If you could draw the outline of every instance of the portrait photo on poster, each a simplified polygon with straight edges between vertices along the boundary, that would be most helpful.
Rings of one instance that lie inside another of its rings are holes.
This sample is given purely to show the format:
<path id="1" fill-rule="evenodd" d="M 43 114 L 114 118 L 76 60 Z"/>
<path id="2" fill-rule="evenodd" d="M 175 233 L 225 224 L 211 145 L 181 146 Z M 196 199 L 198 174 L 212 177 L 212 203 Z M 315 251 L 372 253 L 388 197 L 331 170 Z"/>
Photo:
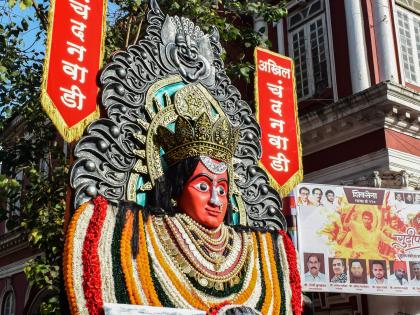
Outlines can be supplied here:
<path id="1" fill-rule="evenodd" d="M 305 260 L 306 264 L 305 273 L 304 275 L 305 281 L 312 282 L 325 282 L 326 280 L 325 272 L 324 255 L 321 253 L 304 253 Z"/>

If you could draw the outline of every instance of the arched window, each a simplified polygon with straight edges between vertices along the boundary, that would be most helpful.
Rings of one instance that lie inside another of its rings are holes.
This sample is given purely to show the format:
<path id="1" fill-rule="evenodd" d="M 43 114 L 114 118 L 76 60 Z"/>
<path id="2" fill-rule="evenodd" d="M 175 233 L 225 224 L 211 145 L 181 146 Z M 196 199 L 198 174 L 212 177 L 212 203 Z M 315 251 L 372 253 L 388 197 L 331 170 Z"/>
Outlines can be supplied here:
<path id="1" fill-rule="evenodd" d="M 7 315 L 15 315 L 15 309 L 16 305 L 15 300 L 15 296 L 13 291 L 9 291 L 5 293 L 3 301 L 2 310 L 2 314 Z"/>

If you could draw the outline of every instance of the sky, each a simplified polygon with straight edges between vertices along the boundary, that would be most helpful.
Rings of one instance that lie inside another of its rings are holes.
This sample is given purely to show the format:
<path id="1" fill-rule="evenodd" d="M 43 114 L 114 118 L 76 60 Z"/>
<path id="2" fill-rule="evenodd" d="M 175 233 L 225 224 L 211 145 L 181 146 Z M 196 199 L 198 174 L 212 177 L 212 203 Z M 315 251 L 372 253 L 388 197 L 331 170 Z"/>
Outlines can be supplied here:
<path id="1" fill-rule="evenodd" d="M 39 31 L 40 27 L 38 19 L 34 18 L 33 21 L 29 21 L 29 17 L 35 17 L 35 10 L 32 6 L 23 10 L 17 5 L 12 9 L 10 13 L 6 11 L 7 5 L 7 0 L 0 0 L 0 9 L 4 12 L 1 14 L 0 12 L 0 24 L 4 25 L 12 21 L 19 23 L 23 17 L 28 21 L 29 26 L 28 31 L 21 33 L 22 43 L 22 48 L 26 50 L 33 50 L 39 52 L 45 52 L 45 33 L 42 33 L 42 37 L 38 40 L 36 40 L 36 35 Z M 108 18 L 118 9 L 117 5 L 109 2 L 108 7 L 108 13 L 107 11 Z M 42 0 L 38 0 L 38 3 L 41 4 L 45 1 Z"/>

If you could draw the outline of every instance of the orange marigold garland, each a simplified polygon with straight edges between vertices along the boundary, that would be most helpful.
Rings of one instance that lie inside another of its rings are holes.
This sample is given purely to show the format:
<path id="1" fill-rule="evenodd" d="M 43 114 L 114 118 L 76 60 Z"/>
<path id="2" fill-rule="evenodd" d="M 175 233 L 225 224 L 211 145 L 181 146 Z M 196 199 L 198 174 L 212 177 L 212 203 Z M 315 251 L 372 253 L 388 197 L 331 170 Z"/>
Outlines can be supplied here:
<path id="1" fill-rule="evenodd" d="M 236 297 L 234 301 L 235 304 L 244 304 L 247 302 L 255 288 L 257 279 L 258 277 L 258 267 L 257 269 L 258 261 L 258 252 L 257 241 L 255 233 L 252 233 L 253 254 L 254 256 L 254 266 L 249 266 L 253 269 L 252 273 L 252 277 L 249 286 L 243 292 L 243 293 Z"/>
<path id="2" fill-rule="evenodd" d="M 282 235 L 284 245 L 286 252 L 289 269 L 290 286 L 292 290 L 292 297 L 291 299 L 292 309 L 295 315 L 300 315 L 302 312 L 302 294 L 301 281 L 296 262 L 297 262 L 297 257 L 295 248 L 291 240 L 285 231 L 281 230 L 280 229 L 279 234 Z"/>
<path id="3" fill-rule="evenodd" d="M 102 288 L 100 274 L 101 270 L 98 252 L 97 250 L 101 235 L 102 226 L 106 216 L 107 205 L 108 205 L 107 201 L 103 196 L 98 196 L 93 200 L 94 206 L 94 212 L 89 224 L 83 246 L 82 256 L 83 266 L 83 286 L 86 302 L 86 306 L 90 315 L 94 315 L 101 314 L 103 305 L 102 294 Z"/>
<path id="4" fill-rule="evenodd" d="M 157 306 L 162 306 L 155 289 L 151 275 L 151 271 L 148 253 L 146 239 L 145 230 L 145 226 L 143 222 L 143 215 L 139 211 L 138 215 L 139 241 L 139 251 L 136 259 L 140 278 L 142 287 L 144 291 L 150 305 Z M 149 217 L 147 224 L 151 224 L 151 218 Z"/>
<path id="5" fill-rule="evenodd" d="M 77 307 L 76 298 L 73 285 L 73 272 L 72 268 L 73 254 L 73 244 L 75 235 L 74 234 L 77 224 L 79 218 L 89 204 L 90 203 L 85 203 L 78 208 L 75 213 L 68 227 L 67 233 L 65 241 L 63 265 L 64 278 L 64 282 L 66 291 L 70 306 L 71 312 L 73 315 L 78 313 Z"/>
<path id="6" fill-rule="evenodd" d="M 134 215 L 131 210 L 127 209 L 124 225 L 121 238 L 121 247 L 120 251 L 121 255 L 121 263 L 123 271 L 125 278 L 126 286 L 129 294 L 130 302 L 133 304 L 141 304 L 139 294 L 135 282 L 133 273 L 132 262 L 131 241 L 133 230 Z"/>
<path id="7" fill-rule="evenodd" d="M 268 314 L 268 312 L 273 296 L 272 287 L 271 276 L 269 273 L 267 264 L 270 263 L 265 259 L 264 255 L 261 260 L 263 274 L 265 285 L 266 283 L 266 293 L 263 304 L 261 308 L 261 313 L 264 314 Z M 264 240 L 264 236 L 262 233 L 258 232 L 259 237 L 261 246 L 262 247 L 261 254 L 263 254 L 264 250 L 263 250 L 266 246 L 267 245 Z"/>
<path id="8" fill-rule="evenodd" d="M 273 314 L 280 314 L 280 309 L 281 303 L 284 303 L 281 300 L 280 288 L 280 284 L 277 276 L 272 277 L 273 281 L 274 301 Z M 273 246 L 272 236 L 271 233 L 267 233 L 266 236 L 266 240 L 269 259 L 270 257 L 271 273 L 273 275 L 278 275 Z"/>

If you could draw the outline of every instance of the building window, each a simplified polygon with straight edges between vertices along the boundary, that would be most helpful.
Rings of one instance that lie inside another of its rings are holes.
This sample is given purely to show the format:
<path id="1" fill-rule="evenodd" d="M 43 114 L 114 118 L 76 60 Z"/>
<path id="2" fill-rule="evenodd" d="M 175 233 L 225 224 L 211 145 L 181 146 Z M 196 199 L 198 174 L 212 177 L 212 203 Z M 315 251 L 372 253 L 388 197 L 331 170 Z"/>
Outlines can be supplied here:
<path id="1" fill-rule="evenodd" d="M 13 292 L 14 291 L 8 291 L 4 296 L 2 310 L 2 314 L 7 315 L 15 315 L 15 308 L 16 304 L 15 301 L 15 296 Z"/>
<path id="2" fill-rule="evenodd" d="M 297 90 L 298 99 L 304 99 L 312 96 L 321 94 L 325 89 L 330 86 L 329 61 L 328 57 L 327 32 L 323 2 L 319 0 L 311 3 L 303 9 L 290 15 L 288 22 L 289 28 L 289 52 L 295 63 L 295 71 Z"/>
<path id="3" fill-rule="evenodd" d="M 405 81 L 416 85 L 420 86 L 420 17 L 413 13 L 398 6 L 397 10 L 398 32 L 400 56 L 401 60 L 400 60 L 402 67 Z"/>

